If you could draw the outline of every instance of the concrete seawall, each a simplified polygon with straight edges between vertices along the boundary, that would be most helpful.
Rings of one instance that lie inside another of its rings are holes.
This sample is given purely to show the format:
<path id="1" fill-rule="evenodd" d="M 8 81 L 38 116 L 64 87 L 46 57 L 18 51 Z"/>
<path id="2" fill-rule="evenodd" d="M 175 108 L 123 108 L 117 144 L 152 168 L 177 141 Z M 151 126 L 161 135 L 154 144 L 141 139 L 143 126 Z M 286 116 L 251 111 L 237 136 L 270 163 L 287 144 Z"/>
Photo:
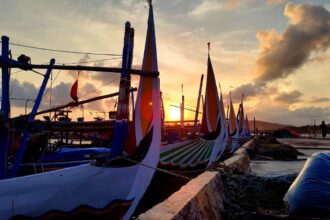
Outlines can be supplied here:
<path id="1" fill-rule="evenodd" d="M 177 220 L 182 219 L 223 219 L 221 214 L 224 209 L 223 203 L 224 199 L 224 190 L 222 178 L 220 173 L 216 171 L 207 171 L 190 181 L 180 189 L 163 202 L 155 206 L 146 212 L 140 215 L 137 219 L 146 220 L 173 219 Z M 233 156 L 223 162 L 223 164 L 233 170 L 244 173 L 250 172 L 250 159 L 248 153 L 249 150 L 253 150 L 256 141 L 253 139 L 247 142 L 239 149 L 235 152 Z"/>

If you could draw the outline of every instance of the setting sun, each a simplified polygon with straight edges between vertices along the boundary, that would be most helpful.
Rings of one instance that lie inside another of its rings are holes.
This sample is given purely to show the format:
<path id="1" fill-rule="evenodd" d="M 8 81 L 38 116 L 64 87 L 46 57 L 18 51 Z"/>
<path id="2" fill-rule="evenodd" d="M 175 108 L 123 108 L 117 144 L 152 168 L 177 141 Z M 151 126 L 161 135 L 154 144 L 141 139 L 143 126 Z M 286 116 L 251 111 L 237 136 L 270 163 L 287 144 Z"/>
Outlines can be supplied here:
<path id="1" fill-rule="evenodd" d="M 180 108 L 172 106 L 170 106 L 169 109 L 169 120 L 172 121 L 176 121 L 180 120 Z"/>

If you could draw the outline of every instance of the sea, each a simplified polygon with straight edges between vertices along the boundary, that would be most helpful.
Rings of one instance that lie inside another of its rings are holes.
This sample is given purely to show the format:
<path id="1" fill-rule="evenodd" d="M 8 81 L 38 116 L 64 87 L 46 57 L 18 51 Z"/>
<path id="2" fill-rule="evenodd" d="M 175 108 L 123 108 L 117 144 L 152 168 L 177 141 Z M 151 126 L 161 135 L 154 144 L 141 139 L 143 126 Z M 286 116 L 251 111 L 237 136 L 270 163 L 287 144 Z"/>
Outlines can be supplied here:
<path id="1" fill-rule="evenodd" d="M 295 173 L 299 173 L 303 167 L 306 161 L 313 153 L 326 151 L 330 152 L 330 138 L 323 139 L 321 138 L 312 138 L 314 139 L 306 138 L 279 138 L 278 141 L 282 143 L 290 145 L 295 148 L 300 152 L 305 155 L 298 156 L 298 160 L 294 161 L 284 161 L 266 160 L 264 161 L 260 160 L 256 161 L 252 160 L 250 164 L 252 173 L 253 173 L 259 176 L 269 177 L 273 177 L 291 174 Z"/>

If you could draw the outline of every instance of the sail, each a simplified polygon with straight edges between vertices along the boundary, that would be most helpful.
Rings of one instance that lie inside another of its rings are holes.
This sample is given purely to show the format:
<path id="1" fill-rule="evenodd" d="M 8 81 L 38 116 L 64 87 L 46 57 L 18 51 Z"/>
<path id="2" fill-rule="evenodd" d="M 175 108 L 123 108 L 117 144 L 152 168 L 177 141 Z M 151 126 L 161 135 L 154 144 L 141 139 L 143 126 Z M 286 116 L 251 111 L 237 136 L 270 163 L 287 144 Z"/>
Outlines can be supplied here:
<path id="1" fill-rule="evenodd" d="M 233 105 L 232 99 L 231 97 L 231 93 L 230 95 L 230 100 L 229 115 L 228 128 L 229 136 L 236 136 L 234 135 L 238 134 L 238 128 L 235 112 Z"/>
<path id="2" fill-rule="evenodd" d="M 226 137 L 225 126 L 225 117 L 223 105 L 220 100 L 216 84 L 215 76 L 209 54 L 208 53 L 207 70 L 207 75 L 205 97 L 203 108 L 203 117 L 201 127 L 201 132 L 203 136 L 183 141 L 178 143 L 170 144 L 163 146 L 160 156 L 160 161 L 159 165 L 164 168 L 173 170 L 177 169 L 181 170 L 186 169 L 200 169 L 205 168 L 220 157 L 225 148 Z"/>
<path id="3" fill-rule="evenodd" d="M 137 147 L 141 141 L 151 130 L 153 126 L 152 123 L 154 117 L 160 117 L 160 110 L 155 116 L 154 107 L 155 103 L 154 98 L 155 95 L 160 96 L 159 85 L 159 79 L 146 76 L 141 76 L 139 83 L 138 92 L 136 102 L 134 115 L 134 119 L 129 129 L 129 133 L 125 145 L 125 151 L 131 154 L 137 151 Z M 155 32 L 153 14 L 153 8 L 150 4 L 149 13 L 147 34 L 146 38 L 144 55 L 142 65 L 142 71 L 154 72 L 158 72 L 158 68 L 157 53 Z"/>
<path id="4" fill-rule="evenodd" d="M 230 95 L 230 99 L 229 116 L 227 128 L 229 134 L 230 140 L 228 145 L 228 149 L 230 149 L 230 152 L 234 152 L 239 146 L 238 138 L 239 138 L 238 122 L 236 118 L 235 112 L 231 96 L 231 92 Z M 240 113 L 240 110 L 239 111 Z"/>
<path id="5" fill-rule="evenodd" d="M 221 157 L 228 144 L 229 135 L 226 129 L 227 124 L 228 124 L 226 120 L 224 106 L 223 101 L 223 97 L 221 89 L 221 86 L 220 88 L 220 112 L 222 112 L 222 114 L 220 116 L 221 120 L 219 121 L 223 121 L 224 133 L 223 139 L 220 150 L 219 151 L 217 157 L 217 161 Z"/>
<path id="6" fill-rule="evenodd" d="M 209 133 L 214 132 L 216 131 L 218 124 L 218 123 L 222 123 L 218 120 L 220 119 L 220 114 L 222 114 L 220 111 L 220 106 L 219 99 L 216 82 L 214 73 L 210 56 L 208 53 L 207 70 L 206 90 L 205 93 L 205 111 L 204 113 L 205 117 L 205 121 L 202 122 L 205 123 Z"/>
<path id="7" fill-rule="evenodd" d="M 136 140 L 138 144 L 151 128 L 151 123 L 154 116 L 153 109 L 153 91 L 157 89 L 157 83 L 158 79 L 143 76 L 140 79 L 138 90 L 138 94 L 136 103 L 135 116 L 135 124 Z M 145 46 L 144 56 L 142 66 L 142 71 L 152 71 L 157 72 L 158 70 L 157 54 L 155 32 L 152 5 L 150 7 L 148 23 L 148 27 Z M 138 95 L 142 93 L 144 95 Z"/>

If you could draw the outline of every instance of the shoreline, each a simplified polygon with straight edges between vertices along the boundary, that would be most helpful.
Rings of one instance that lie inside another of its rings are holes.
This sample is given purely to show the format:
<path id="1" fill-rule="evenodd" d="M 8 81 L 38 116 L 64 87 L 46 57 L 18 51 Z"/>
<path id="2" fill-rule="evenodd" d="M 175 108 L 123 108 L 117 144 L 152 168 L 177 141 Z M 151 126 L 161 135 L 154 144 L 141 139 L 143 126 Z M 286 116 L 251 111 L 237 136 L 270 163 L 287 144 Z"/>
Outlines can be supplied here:
<path id="1" fill-rule="evenodd" d="M 230 158 L 223 162 L 218 162 L 213 165 L 210 170 L 201 174 L 183 186 L 162 202 L 138 216 L 137 219 L 187 219 L 191 218 L 216 219 L 224 219 L 235 220 L 242 219 L 246 220 L 251 219 L 310 219 L 310 217 L 298 216 L 289 216 L 287 207 L 283 200 L 284 195 L 298 174 L 301 168 L 298 168 L 290 173 L 285 175 L 263 176 L 253 172 L 253 166 L 250 165 L 256 162 L 268 162 L 289 163 L 302 162 L 302 167 L 305 161 L 298 158 L 302 154 L 293 146 L 289 146 L 276 140 L 270 143 L 267 141 L 261 144 L 270 144 L 272 151 L 263 151 L 258 148 L 258 140 L 252 139 L 239 148 Z M 280 160 L 254 160 L 256 155 L 262 155 L 255 152 L 263 152 L 270 158 L 282 159 Z M 274 150 L 274 145 L 278 146 L 277 150 Z"/>

